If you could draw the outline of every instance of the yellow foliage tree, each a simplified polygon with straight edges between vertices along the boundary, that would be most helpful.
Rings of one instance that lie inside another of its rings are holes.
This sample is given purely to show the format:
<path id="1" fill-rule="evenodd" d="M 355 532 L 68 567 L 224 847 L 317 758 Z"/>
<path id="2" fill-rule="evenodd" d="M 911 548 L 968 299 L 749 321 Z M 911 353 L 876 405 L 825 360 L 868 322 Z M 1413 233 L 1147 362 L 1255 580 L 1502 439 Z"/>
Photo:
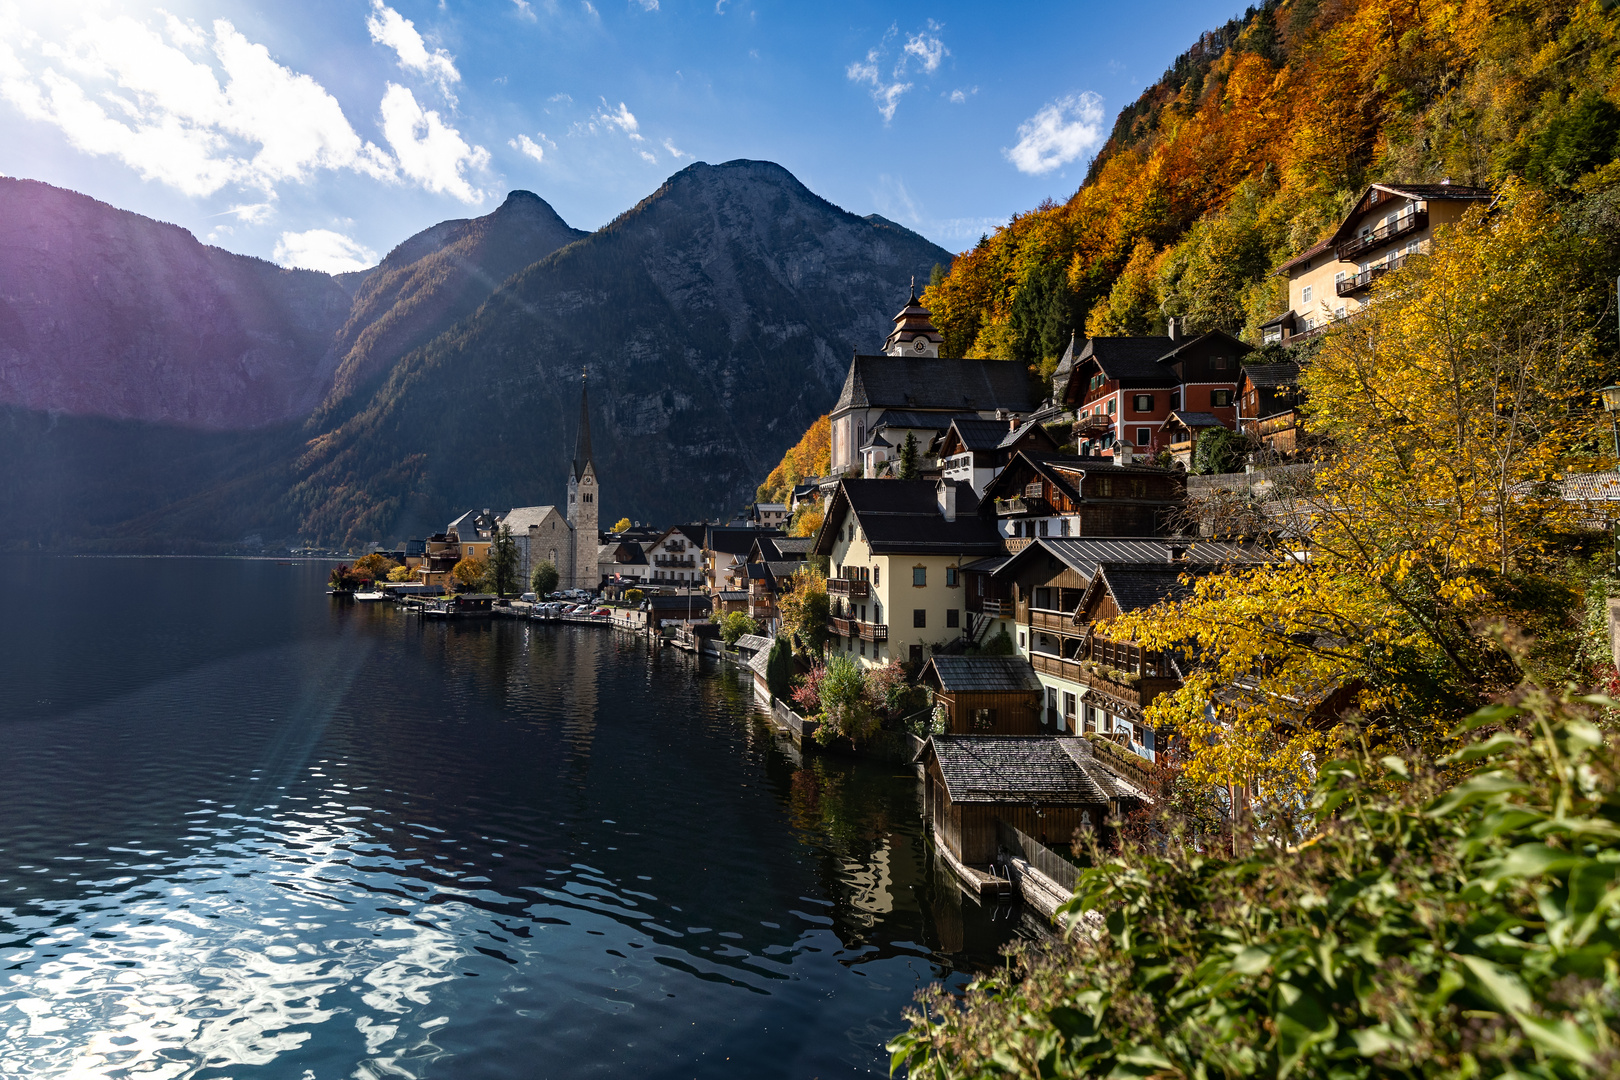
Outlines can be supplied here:
<path id="1" fill-rule="evenodd" d="M 459 560 L 452 569 L 452 578 L 465 589 L 479 589 L 484 587 L 491 575 L 489 561 L 480 557 L 467 557 Z"/>
<path id="2" fill-rule="evenodd" d="M 633 527 L 631 520 L 627 517 L 623 517 L 612 527 L 611 532 L 617 534 L 621 534 Z"/>
<path id="3" fill-rule="evenodd" d="M 1593 344 L 1593 305 L 1581 242 L 1569 236 L 1546 198 L 1511 184 L 1494 212 L 1476 211 L 1376 286 L 1370 309 L 1335 329 L 1300 379 L 1309 403 L 1307 428 L 1333 448 L 1308 481 L 1266 506 L 1278 539 L 1273 561 L 1255 568 L 1199 577 L 1182 600 L 1119 618 L 1111 631 L 1157 649 L 1185 648 L 1197 662 L 1179 692 L 1155 700 L 1148 716 L 1187 738 L 1191 779 L 1298 794 L 1334 740 L 1331 712 L 1348 701 L 1391 736 L 1418 741 L 1440 737 L 1449 719 L 1520 680 L 1519 661 L 1502 646 L 1493 626 L 1520 621 L 1520 586 L 1552 569 L 1551 538 L 1580 528 L 1587 509 L 1561 498 L 1555 482 L 1567 469 L 1608 464 L 1581 451 L 1596 433 L 1593 388 L 1604 380 Z M 1434 728 L 1415 727 L 1411 716 L 1430 717 Z"/>
<path id="4" fill-rule="evenodd" d="M 759 503 L 785 503 L 794 488 L 804 477 L 824 477 L 831 469 L 830 419 L 824 414 L 814 422 L 796 445 L 788 450 L 782 460 L 757 489 L 756 498 Z"/>

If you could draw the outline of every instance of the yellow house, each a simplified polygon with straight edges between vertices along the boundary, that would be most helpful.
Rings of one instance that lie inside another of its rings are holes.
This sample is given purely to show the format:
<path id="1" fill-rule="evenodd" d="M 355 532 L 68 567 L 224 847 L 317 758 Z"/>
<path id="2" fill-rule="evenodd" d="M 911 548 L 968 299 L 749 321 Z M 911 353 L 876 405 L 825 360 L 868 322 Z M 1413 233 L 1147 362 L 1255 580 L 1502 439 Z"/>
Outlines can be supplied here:
<path id="1" fill-rule="evenodd" d="M 1319 331 L 1333 321 L 1354 314 L 1366 305 L 1371 284 L 1382 274 L 1401 265 L 1409 255 L 1426 252 L 1437 230 L 1460 219 L 1470 206 L 1493 199 L 1490 190 L 1447 183 L 1435 184 L 1372 184 L 1333 234 L 1286 263 L 1277 271 L 1289 280 L 1289 309 L 1261 326 L 1264 343 L 1285 342 Z"/>
<path id="2" fill-rule="evenodd" d="M 978 501 L 969 482 L 950 480 L 854 479 L 839 482 L 811 553 L 829 559 L 830 647 L 870 667 L 897 659 L 919 668 L 938 646 L 965 634 L 967 601 L 961 569 L 966 564 L 1001 551 L 1001 540 L 993 525 L 978 515 Z"/>

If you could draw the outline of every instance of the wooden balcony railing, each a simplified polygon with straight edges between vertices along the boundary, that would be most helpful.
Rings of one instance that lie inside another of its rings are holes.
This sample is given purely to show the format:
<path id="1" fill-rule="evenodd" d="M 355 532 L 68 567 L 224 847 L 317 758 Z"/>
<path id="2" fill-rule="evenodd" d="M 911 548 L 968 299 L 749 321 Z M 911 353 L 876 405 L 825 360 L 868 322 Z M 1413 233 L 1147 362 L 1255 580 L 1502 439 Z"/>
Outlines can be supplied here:
<path id="1" fill-rule="evenodd" d="M 1254 424 L 1254 431 L 1258 436 L 1262 437 L 1284 431 L 1290 431 L 1297 427 L 1298 421 L 1297 413 L 1293 410 L 1261 419 Z"/>
<path id="2" fill-rule="evenodd" d="M 854 621 L 846 618 L 830 617 L 827 623 L 828 632 L 839 637 L 849 637 L 853 636 L 851 628 Z"/>
<path id="3" fill-rule="evenodd" d="M 827 623 L 828 632 L 842 638 L 860 638 L 867 641 L 878 642 L 888 640 L 888 626 L 884 624 L 875 624 L 850 618 L 830 617 Z"/>
<path id="4" fill-rule="evenodd" d="M 1079 629 L 1075 623 L 1071 614 L 1058 611 L 1039 609 L 1031 609 L 1030 614 L 1031 629 L 1070 634 L 1076 634 Z"/>
<path id="5" fill-rule="evenodd" d="M 826 590 L 829 596 L 847 597 L 857 599 L 866 599 L 870 594 L 870 582 L 843 578 L 829 578 L 826 582 Z"/>
<path id="6" fill-rule="evenodd" d="M 995 505 L 996 515 L 1004 517 L 1029 514 L 1042 515 L 1051 513 L 1049 506 L 1045 498 L 1024 496 L 996 500 Z"/>
<path id="7" fill-rule="evenodd" d="M 968 610 L 997 618 L 1011 616 L 1013 606 L 1011 601 L 979 597 L 968 599 Z"/>
<path id="8" fill-rule="evenodd" d="M 1427 227 L 1428 223 L 1427 211 L 1422 210 L 1399 216 L 1394 221 L 1379 226 L 1368 233 L 1351 238 L 1337 247 L 1337 256 L 1342 261 L 1354 261 L 1356 255 L 1381 246 Z"/>
<path id="9" fill-rule="evenodd" d="M 1336 291 L 1338 296 L 1346 296 L 1370 287 L 1377 278 L 1390 271 L 1399 268 L 1406 261 L 1406 255 L 1393 257 L 1378 265 L 1371 267 L 1367 270 L 1340 280 L 1336 284 Z"/>
<path id="10" fill-rule="evenodd" d="M 869 642 L 883 642 L 888 640 L 888 626 L 884 624 L 876 624 L 864 622 L 860 622 L 855 624 L 858 630 L 859 637 Z"/>

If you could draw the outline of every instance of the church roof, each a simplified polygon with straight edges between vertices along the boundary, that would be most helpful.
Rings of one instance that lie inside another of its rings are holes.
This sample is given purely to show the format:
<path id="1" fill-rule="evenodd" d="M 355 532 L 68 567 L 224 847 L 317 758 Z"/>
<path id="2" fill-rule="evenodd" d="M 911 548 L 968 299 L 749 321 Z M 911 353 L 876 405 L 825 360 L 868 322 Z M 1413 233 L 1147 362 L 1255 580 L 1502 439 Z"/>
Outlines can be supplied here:
<path id="1" fill-rule="evenodd" d="M 854 408 L 889 408 L 911 412 L 947 410 L 956 414 L 1006 409 L 1021 413 L 1029 412 L 1032 401 L 1027 370 L 1020 364 L 1003 360 L 857 355 L 853 359 L 834 413 L 842 413 Z M 948 419 L 936 427 L 948 427 Z"/>
<path id="2" fill-rule="evenodd" d="M 550 505 L 521 507 L 513 508 L 500 518 L 499 522 L 508 526 L 515 535 L 525 534 L 530 527 L 540 525 L 549 514 L 557 513 L 557 507 Z M 565 526 L 567 519 L 562 519 Z"/>
<path id="3" fill-rule="evenodd" d="M 937 345 L 943 342 L 943 338 L 931 321 L 931 312 L 923 306 L 916 293 L 914 279 L 908 302 L 893 319 L 895 326 L 884 346 L 886 352 L 898 345 L 909 342 L 919 337 L 923 337 Z"/>

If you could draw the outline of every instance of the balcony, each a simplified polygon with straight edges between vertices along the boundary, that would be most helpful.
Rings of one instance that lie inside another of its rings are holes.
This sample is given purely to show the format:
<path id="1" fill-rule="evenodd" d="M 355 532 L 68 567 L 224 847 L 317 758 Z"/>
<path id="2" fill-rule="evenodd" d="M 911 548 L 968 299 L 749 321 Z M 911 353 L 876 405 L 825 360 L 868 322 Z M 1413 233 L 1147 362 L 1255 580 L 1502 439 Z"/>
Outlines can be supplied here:
<path id="1" fill-rule="evenodd" d="M 1298 425 L 1297 413 L 1293 409 L 1258 420 L 1254 425 L 1254 433 L 1261 438 L 1281 432 L 1294 430 Z"/>
<path id="2" fill-rule="evenodd" d="M 827 624 L 827 631 L 837 637 L 846 638 L 853 636 L 852 626 L 858 625 L 858 620 L 836 617 L 829 617 Z"/>
<path id="3" fill-rule="evenodd" d="M 1045 498 L 1024 496 L 995 500 L 996 515 L 1001 517 L 1027 515 L 1047 515 L 1052 512 Z"/>
<path id="4" fill-rule="evenodd" d="M 871 642 L 883 642 L 888 640 L 888 625 L 864 622 L 856 619 L 837 617 L 829 617 L 827 624 L 827 629 L 829 633 L 841 638 L 858 638 Z"/>
<path id="5" fill-rule="evenodd" d="M 1072 614 L 1058 611 L 1039 609 L 1032 609 L 1030 613 L 1030 625 L 1032 629 L 1073 635 L 1080 631 Z"/>
<path id="6" fill-rule="evenodd" d="M 1031 653 L 1030 660 L 1036 671 L 1087 686 L 1115 702 L 1134 708 L 1145 707 L 1161 694 L 1175 690 L 1179 685 L 1178 679 L 1162 677 L 1143 677 L 1133 684 L 1117 682 L 1097 672 L 1086 669 L 1081 662 L 1041 653 Z"/>
<path id="7" fill-rule="evenodd" d="M 1352 276 L 1348 276 L 1336 282 L 1336 291 L 1338 296 L 1347 296 L 1370 287 L 1372 283 L 1389 271 L 1399 268 L 1406 260 L 1406 255 L 1389 258 L 1384 262 Z"/>
<path id="8" fill-rule="evenodd" d="M 841 578 L 829 578 L 826 582 L 826 592 L 831 597 L 845 597 L 859 600 L 868 598 L 870 594 L 870 583 L 866 581 Z"/>
<path id="9" fill-rule="evenodd" d="M 1365 234 L 1354 237 L 1337 247 L 1336 255 L 1342 261 L 1354 261 L 1357 255 L 1379 247 L 1426 228 L 1428 224 L 1427 211 L 1417 211 L 1397 217 L 1395 221 L 1381 225 Z"/>
<path id="10" fill-rule="evenodd" d="M 1098 437 L 1114 430 L 1113 417 L 1094 415 L 1077 420 L 1072 428 L 1076 439 L 1083 439 L 1091 437 Z"/>
<path id="11" fill-rule="evenodd" d="M 654 565 L 662 567 L 677 567 L 692 568 L 697 565 L 693 556 L 655 556 Z"/>
<path id="12" fill-rule="evenodd" d="M 992 618 L 1010 617 L 1013 610 L 1012 601 L 984 598 L 970 598 L 967 610 L 981 613 Z"/>
<path id="13" fill-rule="evenodd" d="M 888 626 L 884 624 L 876 624 L 864 622 L 855 623 L 860 639 L 871 642 L 886 642 L 888 638 Z"/>

